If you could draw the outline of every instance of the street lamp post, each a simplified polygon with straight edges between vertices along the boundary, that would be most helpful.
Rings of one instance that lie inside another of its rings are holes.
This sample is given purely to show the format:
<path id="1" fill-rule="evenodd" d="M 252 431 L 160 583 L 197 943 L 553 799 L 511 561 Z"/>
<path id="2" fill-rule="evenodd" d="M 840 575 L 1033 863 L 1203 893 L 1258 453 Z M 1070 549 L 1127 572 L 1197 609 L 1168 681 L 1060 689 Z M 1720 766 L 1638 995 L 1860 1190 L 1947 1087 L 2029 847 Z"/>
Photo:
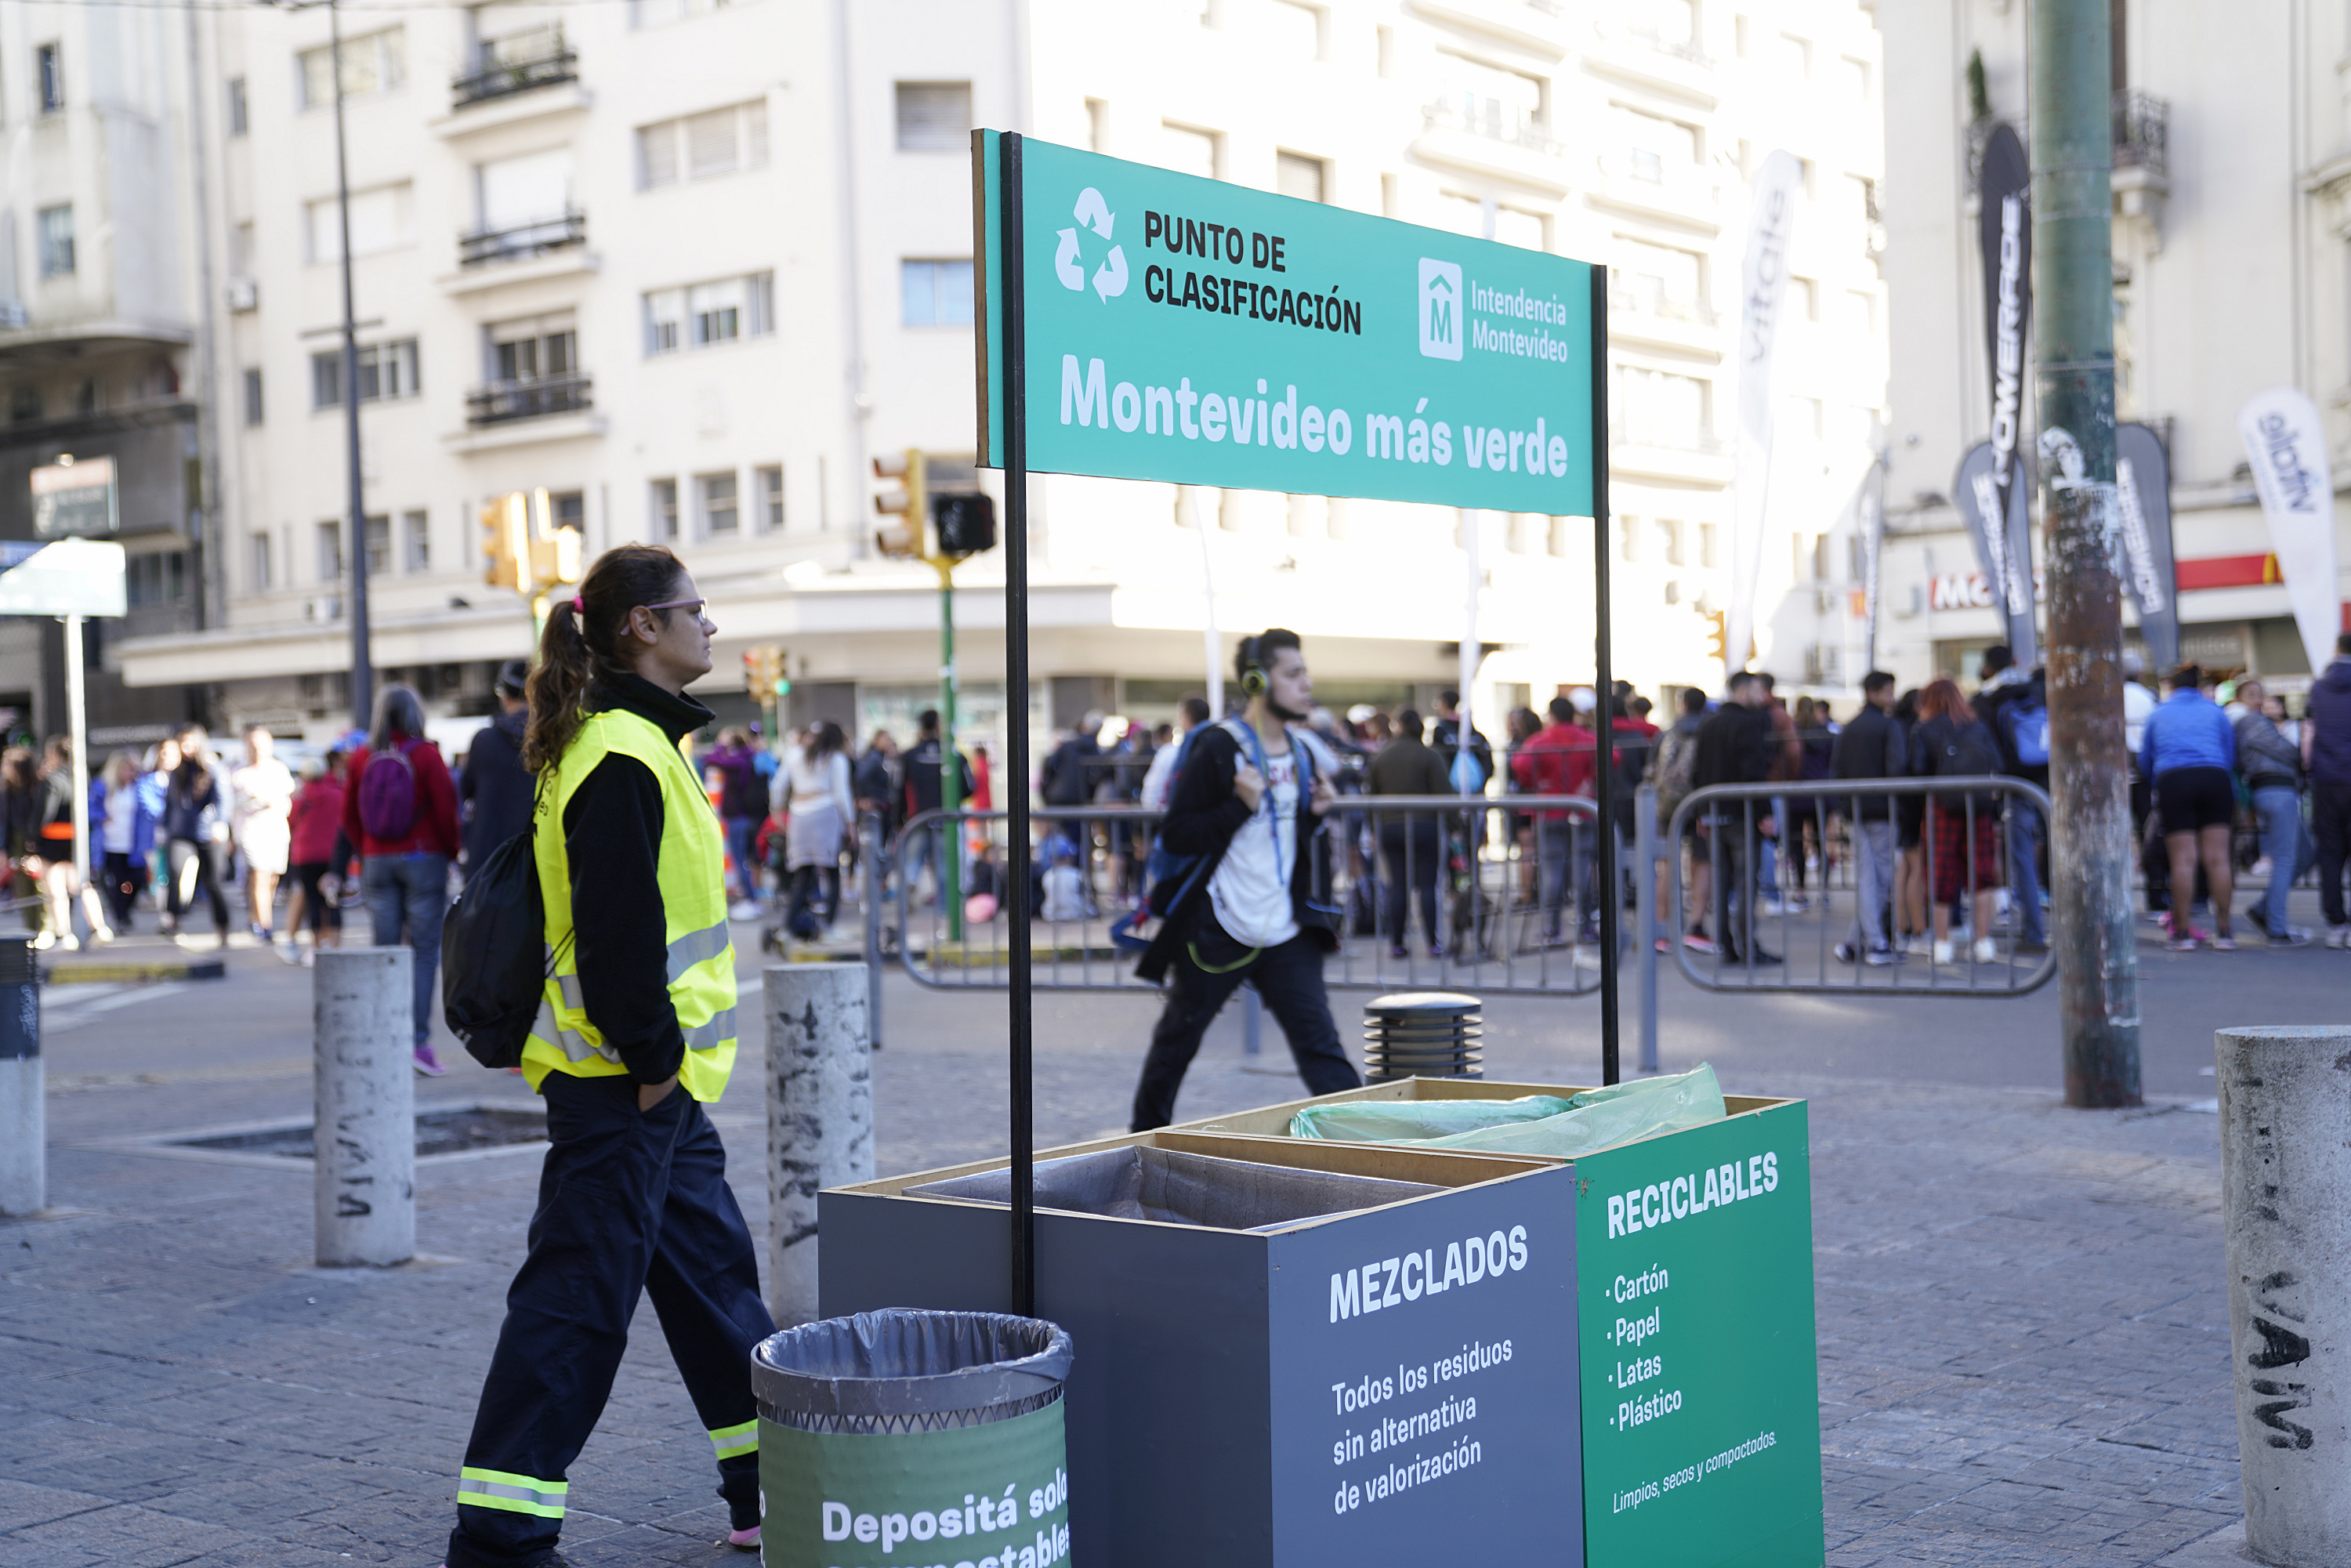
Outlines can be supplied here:
<path id="1" fill-rule="evenodd" d="M 354 726 L 365 728 L 371 718 L 372 677 L 368 592 L 368 559 L 359 409 L 360 401 L 343 79 L 339 0 L 327 0 L 330 25 L 330 69 L 333 78 L 342 312 L 341 331 L 341 383 L 348 474 L 348 506 L 350 543 L 351 664 L 350 674 L 350 695 Z"/>

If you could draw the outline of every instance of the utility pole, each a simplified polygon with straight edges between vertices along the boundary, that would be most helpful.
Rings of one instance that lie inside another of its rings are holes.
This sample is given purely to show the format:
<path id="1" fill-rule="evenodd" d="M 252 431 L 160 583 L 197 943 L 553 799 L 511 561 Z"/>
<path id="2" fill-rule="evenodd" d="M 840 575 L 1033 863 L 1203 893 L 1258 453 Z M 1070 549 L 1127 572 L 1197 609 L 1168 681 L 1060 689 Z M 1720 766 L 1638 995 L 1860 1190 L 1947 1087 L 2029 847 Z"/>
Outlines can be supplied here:
<path id="1" fill-rule="evenodd" d="M 2137 949 L 2128 877 L 2131 842 L 2122 693 L 2111 256 L 2111 78 L 2109 0 L 2030 0 L 2031 120 L 2036 362 L 2049 624 L 2046 664 L 2052 745 L 2053 937 L 2056 942 L 2066 1103 L 2081 1108 L 2141 1103 Z"/>
<path id="2" fill-rule="evenodd" d="M 345 96 L 341 66 L 339 0 L 328 0 L 330 24 L 330 68 L 333 75 L 342 308 L 341 374 L 349 487 L 351 659 L 349 685 L 353 723 L 363 729 L 371 723 L 372 676 L 370 641 L 367 546 L 359 407 L 360 400 L 345 120 Z"/>
<path id="3" fill-rule="evenodd" d="M 957 718 L 957 683 L 953 611 L 955 558 L 938 554 L 930 558 L 939 578 L 941 628 L 940 702 L 940 768 L 941 809 L 946 812 L 944 852 L 938 862 L 938 873 L 948 940 L 960 943 L 964 936 L 961 863 L 967 840 L 965 822 L 955 814 L 962 808 L 959 758 L 956 743 Z M 901 896 L 912 897 L 910 889 Z"/>

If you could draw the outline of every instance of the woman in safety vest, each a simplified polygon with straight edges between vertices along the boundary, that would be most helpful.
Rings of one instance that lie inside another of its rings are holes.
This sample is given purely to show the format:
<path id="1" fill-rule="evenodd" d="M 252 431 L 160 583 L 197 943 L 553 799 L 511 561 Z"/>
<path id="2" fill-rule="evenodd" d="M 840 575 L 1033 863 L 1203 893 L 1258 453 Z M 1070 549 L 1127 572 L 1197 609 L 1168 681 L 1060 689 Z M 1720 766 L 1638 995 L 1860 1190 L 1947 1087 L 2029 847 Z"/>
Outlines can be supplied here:
<path id="1" fill-rule="evenodd" d="M 566 1472 L 594 1427 L 611 1390 L 641 1290 L 648 1293 L 711 1443 L 732 1520 L 728 1545 L 753 1551 L 759 1536 L 756 1409 L 748 1379 L 750 1350 L 774 1328 L 760 1297 L 753 1242 L 725 1178 L 724 1147 L 703 1109 L 724 1091 L 737 1051 L 736 991 L 718 822 L 678 743 L 713 718 L 683 687 L 710 670 L 713 626 L 688 571 L 666 548 L 630 544 L 607 552 L 549 615 L 530 690 L 523 762 L 538 777 L 533 840 L 553 964 L 522 1070 L 547 1101 L 549 1143 L 527 1258 L 516 1278 L 463 1467 L 446 1568 L 498 1568 L 550 1562 L 566 1504 Z"/>

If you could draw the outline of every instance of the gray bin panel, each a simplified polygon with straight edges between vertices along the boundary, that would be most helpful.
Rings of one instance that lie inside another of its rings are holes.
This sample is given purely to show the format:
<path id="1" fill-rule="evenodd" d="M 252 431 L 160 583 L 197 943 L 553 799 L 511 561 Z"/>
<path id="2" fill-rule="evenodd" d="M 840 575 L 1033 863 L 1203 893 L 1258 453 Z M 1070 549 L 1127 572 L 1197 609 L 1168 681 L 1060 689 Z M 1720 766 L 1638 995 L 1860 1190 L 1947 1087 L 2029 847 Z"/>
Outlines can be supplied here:
<path id="1" fill-rule="evenodd" d="M 1184 1224 L 1220 1229 L 1259 1231 L 1309 1219 L 1372 1207 L 1442 1191 L 1434 1186 L 1226 1159 L 1147 1146 L 1120 1148 L 1049 1161 L 1034 1166 L 1036 1207 L 1101 1216 Z M 1009 1170 L 997 1170 L 906 1189 L 909 1197 L 943 1197 L 1009 1204 Z"/>

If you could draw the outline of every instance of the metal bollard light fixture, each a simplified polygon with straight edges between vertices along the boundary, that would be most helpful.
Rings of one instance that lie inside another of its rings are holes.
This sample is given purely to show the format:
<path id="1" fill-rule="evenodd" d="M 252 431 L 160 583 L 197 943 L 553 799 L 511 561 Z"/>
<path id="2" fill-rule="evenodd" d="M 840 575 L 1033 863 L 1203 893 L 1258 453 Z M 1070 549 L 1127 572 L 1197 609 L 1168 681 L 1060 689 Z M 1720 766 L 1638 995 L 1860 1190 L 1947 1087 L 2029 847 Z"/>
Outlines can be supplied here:
<path id="1" fill-rule="evenodd" d="M 1411 992 L 1378 997 L 1365 1004 L 1365 1075 L 1374 1082 L 1413 1077 L 1482 1078 L 1481 1002 L 1477 997 L 1452 992 Z"/>
<path id="2" fill-rule="evenodd" d="M 29 1216 L 46 1207 L 46 1152 L 45 1067 L 42 1058 L 37 974 L 31 952 L 29 932 L 0 933 L 0 1216 Z"/>

